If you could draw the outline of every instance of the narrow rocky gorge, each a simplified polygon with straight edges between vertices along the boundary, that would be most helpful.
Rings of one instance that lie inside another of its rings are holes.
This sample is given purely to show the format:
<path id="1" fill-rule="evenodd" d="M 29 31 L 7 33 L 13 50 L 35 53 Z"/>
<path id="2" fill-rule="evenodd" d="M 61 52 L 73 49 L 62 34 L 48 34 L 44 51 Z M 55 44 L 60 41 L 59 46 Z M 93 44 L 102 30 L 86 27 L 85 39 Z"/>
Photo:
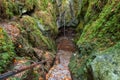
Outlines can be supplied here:
<path id="1" fill-rule="evenodd" d="M 120 80 L 120 22 L 120 0 L 0 0 L 0 79 L 5 80 L 46 80 L 102 80 Z M 3 78 L 3 74 L 12 71 L 23 69 L 30 66 L 35 64 L 38 64 L 38 65 L 26 70 L 19 74 Z M 38 63 L 44 61 L 44 62 L 39 64 Z"/>

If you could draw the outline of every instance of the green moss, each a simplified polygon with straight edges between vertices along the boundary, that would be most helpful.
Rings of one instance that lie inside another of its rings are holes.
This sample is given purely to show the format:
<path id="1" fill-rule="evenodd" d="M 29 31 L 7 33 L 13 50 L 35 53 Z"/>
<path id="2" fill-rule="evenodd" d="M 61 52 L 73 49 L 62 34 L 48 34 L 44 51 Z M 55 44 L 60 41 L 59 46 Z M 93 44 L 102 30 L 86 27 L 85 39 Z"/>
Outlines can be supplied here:
<path id="1" fill-rule="evenodd" d="M 103 66 L 99 67 L 100 65 L 97 66 L 97 63 L 95 64 L 99 69 L 98 73 L 94 72 L 92 73 L 91 67 L 90 64 L 92 63 L 96 56 L 96 54 L 103 54 L 103 56 L 105 56 L 104 53 L 106 52 L 103 52 L 109 49 L 109 50 L 113 48 L 112 46 L 116 45 L 116 44 L 120 45 L 118 43 L 120 39 L 120 31 L 119 33 L 120 27 L 119 21 L 120 19 L 120 14 L 119 12 L 120 8 L 120 4 L 118 1 L 110 0 L 112 1 L 106 0 L 108 1 L 96 0 L 89 0 L 89 1 L 85 3 L 83 1 L 83 6 L 80 13 L 80 22 L 78 27 L 77 28 L 79 34 L 79 38 L 77 42 L 78 48 L 79 48 L 79 52 L 75 54 L 77 55 L 72 57 L 70 64 L 70 69 L 75 77 L 75 78 L 85 80 L 98 80 L 96 79 L 102 80 L 106 80 L 110 78 L 108 77 L 112 77 L 110 80 L 115 80 L 112 78 L 115 76 L 110 76 L 111 74 L 111 73 L 107 76 L 105 73 L 107 72 L 102 67 L 107 67 L 102 65 L 108 64 L 105 62 L 101 62 L 99 63 Z M 118 55 L 119 51 L 118 53 L 115 52 L 117 51 L 113 49 L 113 54 L 116 53 L 115 55 Z M 102 75 L 102 70 L 104 70 L 105 71 L 104 75 Z M 87 5 L 87 9 L 84 10 L 83 8 L 84 6 L 86 7 Z M 98 74 L 97 78 L 94 78 L 94 75 L 95 77 L 97 73 Z M 81 24 L 83 28 L 81 30 Z M 112 69 L 114 69 L 114 66 L 112 66 Z M 100 78 L 99 77 L 98 79 L 99 75 L 101 75 Z M 98 68 L 93 67 L 96 69 Z M 84 15 L 82 14 L 83 12 L 84 14 Z M 110 51 L 107 52 L 110 53 Z M 114 60 L 113 57 L 112 60 Z M 116 62 L 118 62 L 117 59 Z M 105 74 L 106 76 L 106 77 L 104 76 Z M 95 9 L 93 8 L 96 7 Z M 100 51 L 101 53 L 98 52 Z M 83 24 L 84 22 L 84 26 Z M 111 46 L 112 48 L 110 48 Z M 119 46 L 118 47 L 119 49 Z M 109 57 L 109 54 L 108 55 Z"/>
<path id="2" fill-rule="evenodd" d="M 119 56 L 120 56 L 119 54 L 120 50 L 119 51 L 120 46 L 120 42 L 117 42 L 119 43 L 115 43 L 117 44 L 103 51 L 95 51 L 91 50 L 92 52 L 90 53 L 93 53 L 89 55 L 85 54 L 87 52 L 84 52 L 84 55 L 83 52 L 79 53 L 80 52 L 76 53 L 74 54 L 76 55 L 72 56 L 71 61 L 69 65 L 70 69 L 72 72 L 74 78 L 85 80 L 98 80 L 96 79 L 105 80 L 109 79 L 111 80 L 115 80 L 119 79 L 119 74 L 113 72 L 115 71 L 119 72 L 119 58 L 120 60 Z M 108 73 L 110 74 L 107 74 Z"/>
<path id="3" fill-rule="evenodd" d="M 119 6 L 120 6 L 119 2 L 117 5 L 115 2 L 112 2 L 110 5 L 109 0 L 108 2 L 103 9 L 98 18 L 98 20 L 97 18 L 95 22 L 94 19 L 92 22 L 87 24 L 86 26 L 85 24 L 85 27 L 81 36 L 77 44 L 79 45 L 81 43 L 85 41 L 90 41 L 88 42 L 92 41 L 96 42 L 96 44 L 100 42 L 104 42 L 103 43 L 100 47 L 106 45 L 105 43 L 108 41 L 110 42 L 108 43 L 113 43 L 111 42 L 115 43 L 119 38 L 120 37 L 114 35 L 119 35 L 119 33 L 117 32 L 120 27 L 119 26 L 119 17 L 120 17 L 118 12 L 116 11 L 119 11 Z M 112 40 L 111 38 L 113 35 L 116 40 Z M 109 34 L 112 32 L 114 34 Z M 111 26 L 114 26 L 112 29 Z M 104 40 L 105 41 L 100 41 L 100 40 Z M 111 10 L 114 9 L 114 11 Z M 117 15 L 117 19 L 116 17 Z M 108 45 L 109 47 L 109 44 Z"/>
<path id="4" fill-rule="evenodd" d="M 0 27 L 0 73 L 4 71 L 6 69 L 8 64 L 12 62 L 11 61 L 14 57 L 15 56 L 13 43 L 12 42 L 10 38 L 9 38 L 7 34 L 3 29 L 3 28 Z"/>
<path id="5" fill-rule="evenodd" d="M 81 21 L 76 29 L 76 31 L 80 33 L 81 30 L 81 33 L 84 27 L 84 23 L 85 22 Z"/>
<path id="6" fill-rule="evenodd" d="M 37 47 L 43 49 L 48 49 L 53 50 L 56 48 L 54 46 L 56 45 L 52 45 L 55 43 L 52 41 L 53 40 L 49 38 L 43 35 L 43 34 L 40 30 L 38 25 L 35 19 L 31 17 L 27 16 L 24 16 L 21 21 L 22 26 L 21 24 L 23 30 L 25 30 L 23 31 L 27 33 L 22 33 L 25 35 L 23 35 L 33 47 Z"/>
<path id="7" fill-rule="evenodd" d="M 43 0 L 39 2 L 41 3 L 38 5 L 42 5 L 40 7 L 40 9 L 36 10 L 34 14 L 33 13 L 33 17 L 38 18 L 36 19 L 40 20 L 40 24 L 44 26 L 44 28 L 46 31 L 49 30 L 51 35 L 53 36 L 51 37 L 56 36 L 57 32 L 58 34 L 58 29 L 56 23 L 56 12 L 54 6 L 51 2 L 52 1 L 47 0 Z"/>
<path id="8" fill-rule="evenodd" d="M 41 6 L 40 3 L 48 4 L 45 2 L 40 1 L 42 0 L 16 0 L 18 1 L 14 0 L 13 1 L 11 0 L 2 0 L 4 1 L 0 1 L 0 6 L 1 10 L 0 11 L 3 13 L 0 13 L 0 17 L 5 18 L 11 18 L 16 15 L 22 16 L 21 15 L 22 13 L 33 10 L 34 8 L 39 9 L 40 9 Z M 44 0 L 46 1 L 48 0 Z"/>
<path id="9" fill-rule="evenodd" d="M 17 14 L 18 14 L 19 10 L 18 12 L 18 4 L 14 4 L 16 3 L 14 2 L 10 0 L 11 1 L 4 0 L 1 2 L 0 3 L 1 10 L 0 11 L 3 13 L 0 13 L 0 17 L 5 18 L 10 18 Z"/>
<path id="10" fill-rule="evenodd" d="M 119 50 L 120 46 L 120 42 L 119 42 L 114 46 L 109 48 L 104 51 L 96 53 L 97 55 L 95 59 L 91 62 L 90 63 L 91 69 L 94 71 L 92 73 L 95 79 L 99 79 L 98 78 L 101 80 L 109 80 L 107 79 L 112 80 L 119 80 L 120 79 L 119 75 L 120 77 L 119 71 L 120 73 L 119 69 L 120 63 L 120 56 L 119 58 L 120 54 L 119 55 L 120 51 L 120 48 Z M 88 68 L 90 68 L 89 66 Z"/>

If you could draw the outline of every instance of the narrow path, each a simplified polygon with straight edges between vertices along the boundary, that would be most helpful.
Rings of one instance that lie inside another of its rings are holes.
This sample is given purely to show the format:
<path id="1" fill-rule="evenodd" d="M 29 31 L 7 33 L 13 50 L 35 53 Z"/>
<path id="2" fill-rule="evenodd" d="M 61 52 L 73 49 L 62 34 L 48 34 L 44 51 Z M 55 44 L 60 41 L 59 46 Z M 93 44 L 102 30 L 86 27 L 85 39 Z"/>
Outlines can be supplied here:
<path id="1" fill-rule="evenodd" d="M 58 51 L 56 56 L 55 65 L 51 68 L 49 72 L 46 76 L 46 79 L 49 80 L 72 80 L 70 72 L 68 66 L 70 58 L 72 54 L 75 50 L 75 47 L 73 43 L 72 44 L 72 40 L 71 40 L 67 37 L 60 37 L 58 40 L 58 46 L 57 44 Z"/>

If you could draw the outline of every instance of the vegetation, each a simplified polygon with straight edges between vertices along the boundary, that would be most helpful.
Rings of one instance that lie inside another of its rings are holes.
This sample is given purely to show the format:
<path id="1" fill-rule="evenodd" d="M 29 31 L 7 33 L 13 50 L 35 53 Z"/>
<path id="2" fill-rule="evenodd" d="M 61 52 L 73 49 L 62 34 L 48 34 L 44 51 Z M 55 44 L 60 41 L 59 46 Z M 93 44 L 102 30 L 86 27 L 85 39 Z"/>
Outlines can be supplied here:
<path id="1" fill-rule="evenodd" d="M 15 53 L 13 44 L 11 40 L 8 36 L 7 34 L 1 26 L 0 29 L 0 74 L 1 72 L 2 74 L 3 70 L 4 72 L 7 67 L 7 65 L 11 63 L 11 59 L 12 61 L 13 59 L 16 54 Z"/>
<path id="2" fill-rule="evenodd" d="M 120 49 L 119 51 L 120 45 L 120 9 L 120 0 L 63 0 L 59 1 L 55 0 L 0 0 L 0 74 L 4 72 L 8 68 L 7 66 L 11 63 L 13 63 L 13 59 L 14 59 L 19 56 L 20 57 L 29 57 L 29 59 L 36 61 L 43 60 L 47 60 L 49 57 L 50 59 L 48 62 L 44 64 L 47 73 L 51 66 L 55 56 L 56 49 L 55 39 L 58 33 L 58 28 L 65 25 L 65 26 L 70 27 L 76 26 L 76 37 L 74 40 L 78 49 L 73 55 L 70 62 L 69 67 L 74 79 L 79 80 L 118 80 L 120 75 L 118 74 L 120 73 L 119 69 L 120 63 L 119 65 L 120 56 L 119 58 Z M 34 73 L 34 69 L 31 74 L 33 74 L 33 76 L 37 76 L 36 79 L 38 79 L 39 75 L 38 76 L 39 71 L 36 73 Z M 41 76 L 42 72 L 40 75 Z"/>
<path id="3" fill-rule="evenodd" d="M 93 61 L 97 55 L 95 54 L 102 54 L 104 55 L 106 50 L 109 49 L 109 48 L 112 49 L 113 50 L 113 54 L 116 53 L 114 49 L 110 48 L 110 47 L 114 46 L 114 45 L 118 44 L 120 37 L 117 35 L 120 35 L 119 30 L 120 30 L 120 26 L 119 22 L 120 14 L 119 16 L 120 5 L 119 1 L 113 1 L 115 0 L 108 1 L 96 0 L 92 1 L 90 0 L 87 2 L 88 1 L 81 3 L 83 4 L 81 9 L 80 16 L 80 23 L 77 29 L 78 31 L 82 33 L 78 39 L 77 38 L 77 43 L 79 50 L 80 51 L 75 54 L 78 56 L 75 56 L 71 59 L 70 68 L 75 77 L 78 77 L 76 78 L 84 80 L 91 79 L 96 79 L 93 74 L 91 70 L 92 69 L 90 65 Z M 105 78 L 100 78 L 100 80 L 107 80 L 108 76 Z M 100 74 L 97 76 L 97 80 L 99 75 L 101 75 L 103 74 L 98 72 Z M 89 77 L 93 75 L 93 77 Z M 85 13 L 84 15 L 82 14 Z M 101 53 L 98 52 L 100 51 Z M 109 50 L 108 52 L 110 53 Z M 109 79 L 112 80 L 114 79 Z M 113 66 L 112 68 L 114 68 Z M 80 31 L 81 30 L 83 31 Z"/>
<path id="4" fill-rule="evenodd" d="M 4 23 L 0 23 L 0 25 L 3 25 L 0 29 L 0 51 L 1 58 L 0 63 L 0 73 L 5 71 L 5 68 L 6 70 L 8 64 L 13 63 L 12 59 L 16 57 L 15 56 L 15 52 L 17 54 L 16 56 L 25 57 L 31 57 L 29 58 L 36 61 L 39 57 L 39 60 L 46 59 L 46 51 L 48 51 L 51 53 L 47 53 L 47 57 L 49 54 L 53 60 L 55 53 L 56 50 L 55 43 L 53 40 L 54 36 L 57 34 L 58 30 L 55 23 L 55 12 L 53 15 L 54 10 L 52 6 L 51 1 L 45 0 L 16 0 L 2 0 L 4 1 L 0 1 L 0 15 L 1 21 L 5 21 L 2 18 L 7 19 Z M 42 57 L 38 55 L 43 54 Z M 40 51 L 41 50 L 44 52 L 40 53 Z M 46 65 L 44 66 L 51 67 L 47 65 Z M 52 11 L 53 9 L 53 13 Z M 48 62 L 47 64 L 49 64 Z M 39 14 L 40 13 L 42 14 Z M 13 29 L 10 29 L 11 28 Z"/>

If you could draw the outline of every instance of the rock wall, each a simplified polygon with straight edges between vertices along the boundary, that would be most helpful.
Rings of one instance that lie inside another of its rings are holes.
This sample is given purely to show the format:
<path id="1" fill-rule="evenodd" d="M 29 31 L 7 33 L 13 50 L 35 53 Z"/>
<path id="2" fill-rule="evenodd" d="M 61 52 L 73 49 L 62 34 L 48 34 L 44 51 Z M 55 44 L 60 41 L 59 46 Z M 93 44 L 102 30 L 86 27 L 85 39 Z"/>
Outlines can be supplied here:
<path id="1" fill-rule="evenodd" d="M 74 54 L 69 65 L 71 71 L 74 76 L 72 77 L 76 80 L 118 80 L 120 79 L 119 74 L 119 60 L 120 58 L 116 56 L 119 56 L 119 44 L 120 36 L 119 38 L 120 32 L 120 26 L 119 22 L 120 14 L 119 12 L 120 8 L 120 4 L 119 0 L 104 0 L 106 1 L 100 0 L 83 0 L 82 2 L 81 9 L 80 13 L 78 17 L 80 21 L 80 22 L 77 28 L 78 34 L 79 35 L 76 40 L 76 43 L 78 47 L 79 51 L 75 53 Z"/>
<path id="2" fill-rule="evenodd" d="M 57 26 L 59 27 L 68 26 L 68 27 L 72 26 L 76 26 L 78 23 L 77 15 L 78 17 L 80 6 L 79 8 L 80 4 L 79 4 L 81 0 L 54 0 L 55 5 L 56 7 L 56 9 L 57 13 L 56 11 L 57 21 Z"/>
<path id="3" fill-rule="evenodd" d="M 11 63 L 14 63 L 14 59 L 19 56 L 20 57 L 30 57 L 28 58 L 34 61 L 44 60 L 48 60 L 44 66 L 46 70 L 46 72 L 49 70 L 53 62 L 55 55 L 56 50 L 56 46 L 54 40 L 54 39 L 58 32 L 58 29 L 56 23 L 56 18 L 55 11 L 53 7 L 52 2 L 51 0 L 2 0 L 4 1 L 0 1 L 0 32 L 0 56 L 0 73 L 2 73 L 8 68 L 7 65 Z M 41 74 L 39 71 L 40 77 L 42 73 L 42 71 L 41 70 Z M 38 76 L 37 78 L 39 78 Z"/>

